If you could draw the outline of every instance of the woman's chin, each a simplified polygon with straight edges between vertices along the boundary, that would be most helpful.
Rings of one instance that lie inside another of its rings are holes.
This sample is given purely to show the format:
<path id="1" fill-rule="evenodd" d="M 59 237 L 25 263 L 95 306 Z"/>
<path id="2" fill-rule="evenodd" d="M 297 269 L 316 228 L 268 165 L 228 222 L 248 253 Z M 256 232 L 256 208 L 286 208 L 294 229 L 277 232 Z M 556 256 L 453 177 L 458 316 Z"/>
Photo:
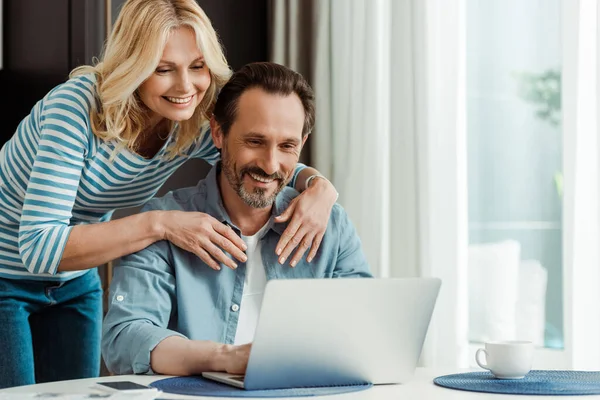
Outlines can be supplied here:
<path id="1" fill-rule="evenodd" d="M 181 122 L 189 120 L 193 117 L 194 113 L 192 110 L 191 112 L 187 112 L 183 113 L 184 112 L 174 113 L 168 113 L 170 114 L 163 116 L 166 118 L 172 121 L 177 122 Z"/>

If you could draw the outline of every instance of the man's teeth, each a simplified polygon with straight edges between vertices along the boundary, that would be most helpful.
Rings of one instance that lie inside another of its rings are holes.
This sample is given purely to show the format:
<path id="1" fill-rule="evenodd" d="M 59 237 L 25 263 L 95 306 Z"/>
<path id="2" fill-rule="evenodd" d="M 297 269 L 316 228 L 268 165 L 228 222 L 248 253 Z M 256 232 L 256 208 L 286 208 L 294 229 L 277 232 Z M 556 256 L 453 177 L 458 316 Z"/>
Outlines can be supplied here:
<path id="1" fill-rule="evenodd" d="M 185 98 L 171 97 L 165 97 L 168 101 L 179 104 L 183 104 L 187 103 L 191 100 L 193 96 L 190 96 Z"/>
<path id="2" fill-rule="evenodd" d="M 269 183 L 273 181 L 275 179 L 267 179 L 260 176 L 256 175 L 252 173 L 249 173 L 252 178 L 260 182 L 265 183 Z"/>

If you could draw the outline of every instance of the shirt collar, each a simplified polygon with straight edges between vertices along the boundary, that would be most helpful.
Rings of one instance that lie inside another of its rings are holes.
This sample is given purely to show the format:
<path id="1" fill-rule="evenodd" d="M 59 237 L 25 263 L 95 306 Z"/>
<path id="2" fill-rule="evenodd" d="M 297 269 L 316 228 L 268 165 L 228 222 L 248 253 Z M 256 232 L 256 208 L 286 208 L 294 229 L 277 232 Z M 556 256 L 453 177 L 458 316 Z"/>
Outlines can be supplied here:
<path id="1" fill-rule="evenodd" d="M 220 161 L 212 167 L 205 179 L 201 180 L 198 184 L 198 189 L 204 184 L 206 192 L 206 212 L 218 220 L 234 229 L 239 236 L 241 230 L 232 223 L 230 218 L 223 204 L 218 179 L 219 173 L 221 169 L 221 163 Z M 279 223 L 274 223 L 274 217 L 282 214 L 293 198 L 286 187 L 276 196 L 274 204 L 271 211 L 271 216 L 268 222 L 269 228 L 281 236 L 289 222 Z"/>

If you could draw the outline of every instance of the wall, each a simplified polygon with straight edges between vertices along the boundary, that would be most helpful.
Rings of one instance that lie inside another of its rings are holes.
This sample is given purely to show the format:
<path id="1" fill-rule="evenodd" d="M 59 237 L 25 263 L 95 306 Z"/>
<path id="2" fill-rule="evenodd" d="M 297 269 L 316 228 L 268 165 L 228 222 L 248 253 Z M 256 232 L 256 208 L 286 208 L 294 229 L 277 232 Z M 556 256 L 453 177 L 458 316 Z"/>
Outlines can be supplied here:
<path id="1" fill-rule="evenodd" d="M 3 0 L 3 68 L 0 72 L 0 89 L 7 100 L 0 109 L 0 118 L 2 125 L 0 132 L 0 146 L 11 137 L 21 119 L 29 113 L 32 106 L 51 89 L 66 79 L 70 70 L 77 65 L 91 62 L 92 56 L 99 53 L 104 35 L 103 12 L 104 0 Z"/>

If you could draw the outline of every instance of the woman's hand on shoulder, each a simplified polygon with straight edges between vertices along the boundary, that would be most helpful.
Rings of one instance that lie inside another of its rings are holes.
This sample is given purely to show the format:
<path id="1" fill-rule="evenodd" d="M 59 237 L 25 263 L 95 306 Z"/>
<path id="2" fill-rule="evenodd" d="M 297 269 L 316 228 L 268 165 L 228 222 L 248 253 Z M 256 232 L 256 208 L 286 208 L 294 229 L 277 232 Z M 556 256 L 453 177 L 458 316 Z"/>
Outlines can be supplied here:
<path id="1" fill-rule="evenodd" d="M 298 248 L 290 262 L 290 266 L 295 267 L 305 253 L 308 248 L 311 248 L 306 260 L 310 263 L 316 255 L 327 227 L 332 208 L 338 197 L 335 187 L 326 179 L 315 179 L 312 184 L 292 201 L 288 207 L 275 221 L 279 223 L 291 220 L 283 233 L 276 248 L 276 253 L 279 257 L 280 264 L 284 264 L 294 249 Z"/>
<path id="2" fill-rule="evenodd" d="M 199 212 L 171 211 L 162 212 L 161 223 L 163 230 L 163 239 L 168 241 L 185 250 L 195 254 L 214 270 L 221 270 L 219 264 L 221 263 L 233 269 L 237 267 L 236 263 L 223 252 L 225 251 L 241 262 L 245 262 L 247 258 L 245 254 L 246 246 L 242 239 L 235 233 L 233 229 L 207 214 Z"/>

